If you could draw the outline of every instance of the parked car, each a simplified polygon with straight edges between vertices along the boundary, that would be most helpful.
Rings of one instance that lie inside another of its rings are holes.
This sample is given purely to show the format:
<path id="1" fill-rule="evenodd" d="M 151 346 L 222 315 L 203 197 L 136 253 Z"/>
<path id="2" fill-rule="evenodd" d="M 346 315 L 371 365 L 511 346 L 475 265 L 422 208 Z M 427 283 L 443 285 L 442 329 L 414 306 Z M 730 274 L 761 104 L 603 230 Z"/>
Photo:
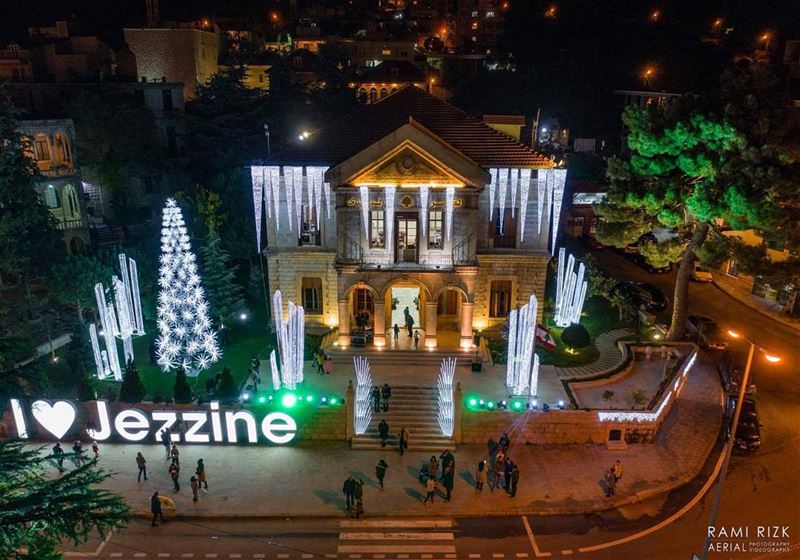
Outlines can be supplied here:
<path id="1" fill-rule="evenodd" d="M 701 282 L 712 282 L 713 278 L 710 270 L 695 263 L 690 277 L 692 281 Z"/>
<path id="2" fill-rule="evenodd" d="M 714 319 L 705 315 L 691 314 L 687 317 L 686 326 L 687 332 L 692 340 L 696 341 L 702 348 L 714 350 L 725 350 L 728 346 L 728 342 L 725 338 L 724 334 Z"/>
<path id="3" fill-rule="evenodd" d="M 729 348 L 723 353 L 719 367 L 723 385 L 727 392 L 738 394 L 744 370 L 746 366 L 747 356 L 747 352 L 737 349 Z M 746 390 L 747 394 L 756 394 L 756 385 L 750 376 Z"/>
<path id="4" fill-rule="evenodd" d="M 632 261 L 645 270 L 652 274 L 660 274 L 669 273 L 673 268 L 672 262 L 664 266 L 655 266 L 648 262 L 646 258 L 638 253 L 633 255 L 627 255 Z"/>
<path id="5" fill-rule="evenodd" d="M 620 292 L 627 295 L 637 306 L 649 312 L 657 312 L 665 310 L 668 304 L 668 300 L 664 294 L 657 288 L 651 284 L 639 282 L 621 282 L 612 289 L 612 294 Z"/>
<path id="6" fill-rule="evenodd" d="M 748 452 L 756 451 L 760 446 L 760 423 L 756 403 L 754 399 L 746 397 L 743 401 L 739 421 L 734 438 L 733 447 L 737 449 Z M 727 420 L 726 427 L 726 436 L 730 437 L 735 408 L 738 399 L 731 396 L 726 401 L 726 416 Z"/>

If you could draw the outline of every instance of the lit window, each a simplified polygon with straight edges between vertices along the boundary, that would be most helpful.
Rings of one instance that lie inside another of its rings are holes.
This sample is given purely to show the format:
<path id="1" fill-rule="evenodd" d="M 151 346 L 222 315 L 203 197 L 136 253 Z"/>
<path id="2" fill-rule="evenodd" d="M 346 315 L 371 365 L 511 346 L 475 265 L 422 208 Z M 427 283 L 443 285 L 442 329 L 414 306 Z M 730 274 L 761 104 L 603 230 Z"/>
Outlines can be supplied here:
<path id="1" fill-rule="evenodd" d="M 487 11 L 486 14 L 486 18 L 489 19 L 494 18 L 495 16 L 495 12 L 493 11 Z"/>
<path id="2" fill-rule="evenodd" d="M 477 38 L 476 36 L 472 36 L 471 39 L 472 42 L 477 42 Z"/>
<path id="3" fill-rule="evenodd" d="M 390 56 L 391 54 L 391 50 L 387 49 L 383 49 L 382 51 L 382 55 L 385 56 Z"/>
<path id="4" fill-rule="evenodd" d="M 443 212 L 440 210 L 431 210 L 429 213 L 428 238 L 428 245 L 429 249 L 439 249 L 443 248 Z"/>
<path id="5" fill-rule="evenodd" d="M 384 210 L 370 210 L 370 247 L 377 248 L 385 248 L 384 220 Z"/>
<path id="6" fill-rule="evenodd" d="M 71 152 L 69 144 L 65 134 L 57 133 L 54 138 L 55 149 L 57 150 L 60 161 L 64 163 L 71 163 Z"/>
<path id="7" fill-rule="evenodd" d="M 471 27 L 472 30 L 477 30 L 478 28 L 478 23 L 476 22 L 472 22 Z"/>
<path id="8" fill-rule="evenodd" d="M 57 189 L 52 185 L 48 185 L 45 189 L 43 195 L 44 201 L 48 208 L 54 209 L 60 207 L 60 203 Z"/>
<path id="9" fill-rule="evenodd" d="M 373 311 L 373 294 L 369 289 L 363 288 L 359 288 L 354 291 L 353 303 L 354 305 L 354 314 L 359 315 L 366 312 L 369 321 L 369 316 Z"/>
<path id="10" fill-rule="evenodd" d="M 63 189 L 63 193 L 66 199 L 67 205 L 66 209 L 68 216 L 74 219 L 80 218 L 80 210 L 76 192 L 74 188 L 71 184 L 67 184 Z"/>
<path id="11" fill-rule="evenodd" d="M 490 288 L 490 308 L 489 313 L 490 317 L 506 317 L 510 311 L 511 305 L 511 281 L 506 280 L 504 281 L 492 281 Z"/>
<path id="12" fill-rule="evenodd" d="M 388 94 L 388 90 L 385 88 L 381 88 L 380 93 L 380 97 L 382 98 L 387 96 Z"/>
<path id="13" fill-rule="evenodd" d="M 303 306 L 306 313 L 313 314 L 321 314 L 323 309 L 322 304 L 322 283 L 321 278 L 312 277 L 314 278 L 302 277 L 302 286 Z"/>
<path id="14" fill-rule="evenodd" d="M 478 17 L 478 11 L 472 11 L 472 17 Z"/>

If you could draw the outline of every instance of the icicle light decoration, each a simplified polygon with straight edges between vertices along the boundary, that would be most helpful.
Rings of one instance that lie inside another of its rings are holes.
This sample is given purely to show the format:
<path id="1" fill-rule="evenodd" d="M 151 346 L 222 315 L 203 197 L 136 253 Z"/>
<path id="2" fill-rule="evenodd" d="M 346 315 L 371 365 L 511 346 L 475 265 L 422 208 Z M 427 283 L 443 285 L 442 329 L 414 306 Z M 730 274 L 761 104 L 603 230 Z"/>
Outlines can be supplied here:
<path id="1" fill-rule="evenodd" d="M 423 237 L 427 237 L 428 213 L 430 187 L 427 185 L 422 185 L 419 189 L 419 200 L 420 210 L 421 228 Z"/>
<path id="2" fill-rule="evenodd" d="M 295 212 L 298 238 L 302 236 L 303 224 L 302 210 L 303 204 L 303 167 L 294 167 L 293 170 L 292 176 Z"/>
<path id="3" fill-rule="evenodd" d="M 510 170 L 510 188 L 511 216 L 514 217 L 515 215 L 516 198 L 518 185 L 519 181 L 519 169 L 514 168 Z"/>
<path id="4" fill-rule="evenodd" d="M 307 170 L 308 179 L 312 181 L 313 187 L 313 197 L 317 231 L 320 230 L 322 211 L 322 201 L 323 179 L 322 168 L 313 168 L 309 167 Z"/>
<path id="5" fill-rule="evenodd" d="M 498 168 L 490 168 L 490 175 L 491 177 L 489 187 L 489 216 L 488 218 L 490 222 L 493 220 L 494 202 L 495 198 L 495 193 L 497 186 Z"/>
<path id="6" fill-rule="evenodd" d="M 268 168 L 261 166 L 261 181 L 263 189 L 263 193 L 262 204 L 266 207 L 267 217 L 271 218 L 272 214 L 272 210 L 271 191 L 269 181 L 269 175 Z"/>
<path id="7" fill-rule="evenodd" d="M 353 358 L 356 377 L 356 383 L 354 413 L 354 427 L 356 436 L 366 433 L 371 421 L 373 408 L 371 401 L 372 380 L 368 360 L 360 355 Z"/>
<path id="8" fill-rule="evenodd" d="M 453 382 L 457 358 L 449 357 L 443 360 L 440 367 L 440 371 L 437 384 L 438 388 L 438 422 L 444 436 L 448 437 L 452 437 L 454 426 L 454 391 Z"/>
<path id="9" fill-rule="evenodd" d="M 366 186 L 360 186 L 359 189 L 360 200 L 362 219 L 363 224 L 365 233 L 365 237 L 369 243 L 369 188 Z"/>
<path id="10" fill-rule="evenodd" d="M 325 181 L 323 184 L 327 210 L 327 219 L 331 219 L 331 202 L 332 196 L 330 184 L 329 182 Z"/>
<path id="11" fill-rule="evenodd" d="M 295 390 L 298 384 L 304 381 L 303 367 L 305 327 L 303 307 L 296 305 L 289 300 L 287 307 L 287 320 L 283 319 L 282 293 L 278 289 L 273 295 L 273 316 L 277 335 L 278 347 L 280 354 L 280 378 L 283 386 L 290 390 Z"/>
<path id="12" fill-rule="evenodd" d="M 500 233 L 504 234 L 504 219 L 505 215 L 504 211 L 506 206 L 506 197 L 508 186 L 509 169 L 501 168 L 499 171 L 499 183 L 498 204 L 497 202 L 499 219 Z"/>
<path id="13" fill-rule="evenodd" d="M 269 183 L 272 196 L 272 202 L 274 210 L 274 215 L 276 230 L 280 230 L 280 167 L 276 166 L 268 166 Z"/>
<path id="14" fill-rule="evenodd" d="M 445 218 L 446 222 L 445 226 L 446 230 L 447 240 L 452 238 L 454 206 L 454 201 L 455 187 L 450 186 L 445 189 L 446 201 L 446 211 Z"/>
<path id="15" fill-rule="evenodd" d="M 512 310 L 509 315 L 509 324 L 507 354 L 507 385 L 512 394 L 517 395 L 530 394 L 531 388 L 538 385 L 538 361 L 535 357 L 535 334 L 537 326 L 536 316 L 538 303 L 535 296 L 531 295 L 529 302 L 520 308 Z"/>
<path id="16" fill-rule="evenodd" d="M 520 241 L 524 241 L 524 236 L 527 213 L 527 209 L 529 198 L 531 175 L 531 169 L 520 169 L 520 209 L 519 213 L 520 235 Z"/>
<path id="17" fill-rule="evenodd" d="M 560 248 L 557 267 L 557 280 L 554 320 L 557 326 L 564 327 L 579 323 L 588 283 L 584 280 L 585 270 L 584 264 L 580 263 L 577 274 L 574 272 L 575 260 L 572 254 L 565 260 L 566 253 L 564 248 Z"/>
<path id="18" fill-rule="evenodd" d="M 294 172 L 294 167 L 283 167 L 284 186 L 286 202 L 288 221 L 289 230 L 293 232 L 293 207 L 294 199 L 293 190 L 294 182 L 293 178 Z"/>
<path id="19" fill-rule="evenodd" d="M 261 217 L 264 192 L 264 169 L 260 166 L 251 166 L 252 193 L 254 206 L 254 211 L 256 235 L 257 250 L 261 250 L 261 232 L 262 222 Z"/>
<path id="20" fill-rule="evenodd" d="M 564 191 L 567 169 L 556 169 L 552 171 L 554 177 L 554 181 L 552 195 L 552 207 L 553 209 L 552 222 L 551 253 L 554 253 L 556 244 Z"/>
<path id="21" fill-rule="evenodd" d="M 548 190 L 547 185 L 548 181 L 552 176 L 552 170 L 548 169 L 546 170 L 539 170 L 537 174 L 537 222 L 538 234 L 541 235 L 542 222 L 545 200 Z"/>
<path id="22" fill-rule="evenodd" d="M 392 185 L 387 185 L 384 192 L 385 204 L 385 222 L 386 240 L 393 240 L 394 230 L 395 199 L 396 191 L 396 186 Z"/>

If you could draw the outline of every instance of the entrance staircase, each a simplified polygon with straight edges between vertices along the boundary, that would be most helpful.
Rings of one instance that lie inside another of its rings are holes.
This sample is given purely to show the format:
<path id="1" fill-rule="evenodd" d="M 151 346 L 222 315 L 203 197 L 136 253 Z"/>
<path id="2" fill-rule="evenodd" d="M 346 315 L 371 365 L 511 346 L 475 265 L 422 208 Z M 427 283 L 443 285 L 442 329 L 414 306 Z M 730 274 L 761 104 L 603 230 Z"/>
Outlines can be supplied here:
<path id="1" fill-rule="evenodd" d="M 369 428 L 365 434 L 354 436 L 351 445 L 352 449 L 375 450 L 382 450 L 377 424 L 384 418 L 389 425 L 389 436 L 385 450 L 396 452 L 398 444 L 398 433 L 404 425 L 410 433 L 407 451 L 437 453 L 437 457 L 444 449 L 455 450 L 454 440 L 443 435 L 438 423 L 438 391 L 436 387 L 392 386 L 392 395 L 390 399 L 388 412 L 374 413 Z"/>

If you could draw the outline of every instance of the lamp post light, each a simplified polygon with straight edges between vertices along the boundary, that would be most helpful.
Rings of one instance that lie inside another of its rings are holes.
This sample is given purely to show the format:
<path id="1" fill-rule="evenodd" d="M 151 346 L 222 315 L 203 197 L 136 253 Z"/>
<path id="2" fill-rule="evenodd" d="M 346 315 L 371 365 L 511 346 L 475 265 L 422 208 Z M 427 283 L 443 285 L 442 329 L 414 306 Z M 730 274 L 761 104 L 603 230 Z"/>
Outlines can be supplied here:
<path id="1" fill-rule="evenodd" d="M 713 527 L 717 516 L 721 500 L 722 492 L 728 469 L 739 421 L 754 356 L 756 349 L 763 353 L 767 362 L 773 364 L 780 362 L 780 357 L 767 351 L 752 340 L 734 329 L 728 329 L 727 333 L 731 338 L 744 340 L 750 345 L 745 369 L 741 380 L 733 419 L 730 432 L 730 436 L 723 451 L 724 457 L 718 480 L 717 488 L 707 526 Z M 707 531 L 701 559 L 707 560 L 711 534 Z"/>

